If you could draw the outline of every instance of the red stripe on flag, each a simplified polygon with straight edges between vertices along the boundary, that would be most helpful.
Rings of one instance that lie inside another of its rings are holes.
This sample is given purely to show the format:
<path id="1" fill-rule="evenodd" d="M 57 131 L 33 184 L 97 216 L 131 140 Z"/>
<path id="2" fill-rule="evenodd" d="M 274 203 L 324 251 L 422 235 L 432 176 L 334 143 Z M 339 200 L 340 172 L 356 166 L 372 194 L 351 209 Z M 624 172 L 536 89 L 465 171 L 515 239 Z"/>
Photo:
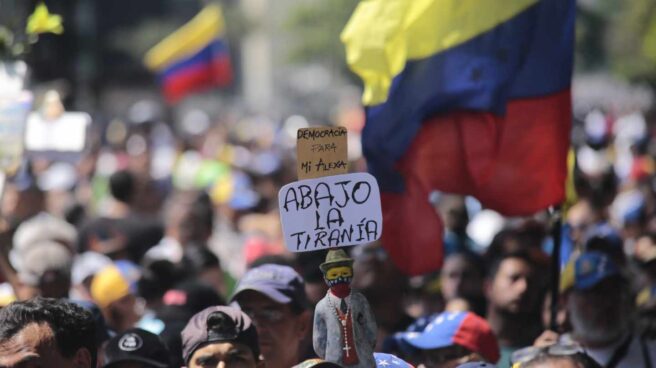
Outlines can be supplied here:
<path id="1" fill-rule="evenodd" d="M 563 201 L 567 173 L 566 162 L 571 122 L 571 103 L 570 90 L 544 97 L 514 100 L 508 103 L 506 115 L 502 117 L 489 113 L 462 111 L 437 116 L 425 122 L 406 154 L 396 165 L 405 180 L 405 193 L 382 193 L 384 219 L 383 244 L 402 271 L 414 275 L 434 271 L 442 264 L 442 221 L 427 200 L 431 190 L 472 195 L 481 201 L 483 206 L 510 216 L 529 215 Z"/>
<path id="2" fill-rule="evenodd" d="M 214 86 L 224 86 L 229 84 L 232 80 L 232 71 L 229 57 L 227 56 L 214 59 L 211 63 L 204 63 L 191 66 L 172 75 L 165 78 L 163 82 L 164 93 L 166 98 L 170 103 L 174 103 L 178 101 L 191 91 L 202 91 Z"/>

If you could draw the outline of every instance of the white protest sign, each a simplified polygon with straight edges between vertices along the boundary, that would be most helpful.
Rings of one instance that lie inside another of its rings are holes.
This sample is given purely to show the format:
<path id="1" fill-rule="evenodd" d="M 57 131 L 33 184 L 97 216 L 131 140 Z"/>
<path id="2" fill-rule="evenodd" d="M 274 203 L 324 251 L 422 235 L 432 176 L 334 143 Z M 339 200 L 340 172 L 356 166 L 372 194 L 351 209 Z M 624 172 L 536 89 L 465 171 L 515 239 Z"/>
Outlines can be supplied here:
<path id="1" fill-rule="evenodd" d="M 34 151 L 81 152 L 85 146 L 87 128 L 91 121 L 90 117 L 87 113 L 81 112 L 70 112 L 62 114 L 59 118 L 52 120 L 46 120 L 38 113 L 31 113 L 27 121 L 25 136 L 25 145 L 27 150 Z"/>
<path id="2" fill-rule="evenodd" d="M 368 173 L 354 173 L 302 180 L 288 184 L 281 188 L 278 199 L 284 238 L 288 249 L 293 252 L 302 252 L 367 243 L 379 239 L 382 233 L 382 215 L 379 189 L 376 179 Z"/>

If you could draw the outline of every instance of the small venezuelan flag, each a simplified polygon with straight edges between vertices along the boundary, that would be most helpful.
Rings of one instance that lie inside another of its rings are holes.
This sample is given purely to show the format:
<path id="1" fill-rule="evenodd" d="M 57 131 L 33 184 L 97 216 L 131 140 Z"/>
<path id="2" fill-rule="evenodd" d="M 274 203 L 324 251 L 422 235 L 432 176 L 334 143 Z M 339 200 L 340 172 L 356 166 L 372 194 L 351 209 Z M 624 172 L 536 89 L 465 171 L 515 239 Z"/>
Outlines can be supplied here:
<path id="1" fill-rule="evenodd" d="M 224 37 L 225 25 L 221 9 L 218 5 L 208 5 L 197 15 L 193 19 L 149 50 L 145 57 L 144 62 L 147 67 L 158 74 L 167 101 L 174 103 L 180 100 L 188 94 L 192 92 L 204 90 L 216 86 L 224 86 L 229 85 L 232 79 L 232 71 L 227 43 Z"/>

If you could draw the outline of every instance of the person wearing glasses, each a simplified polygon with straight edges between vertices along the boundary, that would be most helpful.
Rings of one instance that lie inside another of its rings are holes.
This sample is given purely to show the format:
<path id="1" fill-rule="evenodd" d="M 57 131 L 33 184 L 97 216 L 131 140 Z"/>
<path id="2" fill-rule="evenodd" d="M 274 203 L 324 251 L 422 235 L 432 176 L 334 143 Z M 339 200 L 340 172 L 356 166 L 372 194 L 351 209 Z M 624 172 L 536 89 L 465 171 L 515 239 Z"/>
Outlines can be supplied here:
<path id="1" fill-rule="evenodd" d="M 308 303 L 305 291 L 304 281 L 300 275 L 290 267 L 281 265 L 265 264 L 248 271 L 239 282 L 231 298 L 231 302 L 236 302 L 244 313 L 252 319 L 258 332 L 260 350 L 266 361 L 267 368 L 289 368 L 303 361 L 306 341 L 311 330 L 311 315 L 308 309 Z"/>
<path id="2" fill-rule="evenodd" d="M 586 353 L 604 367 L 613 368 L 648 367 L 656 367 L 656 341 L 640 335 L 636 329 L 634 300 L 629 280 L 625 277 L 621 269 L 608 254 L 597 251 L 586 251 L 577 258 L 574 264 L 574 283 L 567 300 L 567 307 L 572 327 L 572 339 L 585 348 Z"/>

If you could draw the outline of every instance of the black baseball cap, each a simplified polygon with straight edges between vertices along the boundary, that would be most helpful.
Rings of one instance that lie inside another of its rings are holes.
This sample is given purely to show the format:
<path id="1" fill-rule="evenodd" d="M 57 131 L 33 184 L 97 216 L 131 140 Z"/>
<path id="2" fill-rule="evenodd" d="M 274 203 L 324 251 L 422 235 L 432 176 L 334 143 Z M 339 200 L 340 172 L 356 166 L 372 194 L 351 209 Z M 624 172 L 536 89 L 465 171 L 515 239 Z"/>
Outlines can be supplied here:
<path id="1" fill-rule="evenodd" d="M 248 316 L 237 308 L 224 306 L 213 306 L 202 311 L 193 316 L 187 324 L 181 334 L 183 355 L 184 360 L 187 364 L 196 350 L 208 344 L 222 342 L 236 342 L 241 343 L 249 347 L 257 359 L 260 353 L 256 329 L 251 320 Z"/>
<path id="2" fill-rule="evenodd" d="M 110 368 L 119 363 L 124 362 L 138 362 L 154 368 L 172 368 L 169 359 L 169 351 L 158 336 L 142 329 L 134 328 L 117 335 L 110 339 L 107 344 L 104 353 L 104 363 L 103 368 Z"/>

